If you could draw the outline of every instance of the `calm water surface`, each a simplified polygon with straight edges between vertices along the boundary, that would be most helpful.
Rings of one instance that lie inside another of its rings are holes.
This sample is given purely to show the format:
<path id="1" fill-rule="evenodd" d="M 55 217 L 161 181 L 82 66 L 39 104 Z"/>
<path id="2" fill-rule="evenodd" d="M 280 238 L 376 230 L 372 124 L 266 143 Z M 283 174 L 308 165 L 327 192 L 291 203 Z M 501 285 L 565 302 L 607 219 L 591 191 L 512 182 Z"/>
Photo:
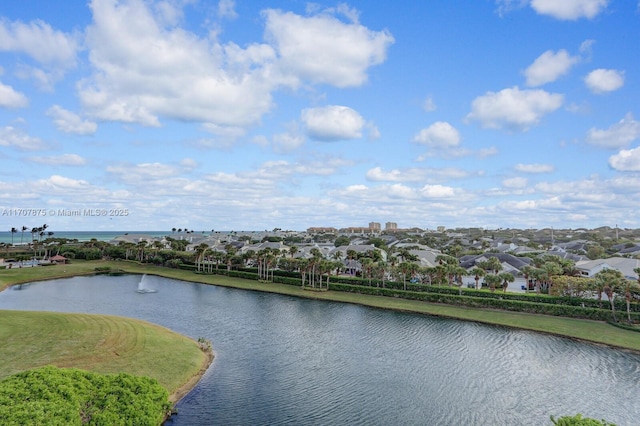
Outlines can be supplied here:
<path id="1" fill-rule="evenodd" d="M 589 417 L 604 418 L 621 426 L 640 424 L 640 355 L 533 333 L 452 320 L 385 311 L 344 304 L 306 300 L 191 283 L 150 276 L 144 278 L 145 288 L 158 291 L 141 294 L 137 292 L 142 277 L 132 275 L 119 277 L 80 277 L 27 285 L 0 293 L 0 309 L 43 310 L 113 314 L 138 318 L 157 323 L 194 338 L 203 337 L 211 340 L 218 356 L 201 382 L 178 406 L 179 413 L 168 424 L 191 425 L 550 425 L 549 416 L 573 415 L 579 412 Z"/>

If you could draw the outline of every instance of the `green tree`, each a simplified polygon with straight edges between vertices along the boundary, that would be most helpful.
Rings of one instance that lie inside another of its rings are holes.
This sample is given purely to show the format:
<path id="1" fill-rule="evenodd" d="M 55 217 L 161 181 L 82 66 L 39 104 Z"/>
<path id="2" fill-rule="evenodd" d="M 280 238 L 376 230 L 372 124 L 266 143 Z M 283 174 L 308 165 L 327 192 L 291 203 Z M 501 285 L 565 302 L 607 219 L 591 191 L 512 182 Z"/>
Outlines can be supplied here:
<path id="1" fill-rule="evenodd" d="M 515 281 L 515 277 L 510 273 L 506 272 L 501 272 L 503 273 L 498 274 L 498 276 L 502 282 L 502 286 L 503 292 L 507 293 L 506 292 L 506 291 L 510 282 L 514 282 Z"/>
<path id="2" fill-rule="evenodd" d="M 475 285 L 475 289 L 478 290 L 479 288 L 479 280 L 480 278 L 485 276 L 486 272 L 485 269 L 479 267 L 475 267 L 471 270 L 471 274 L 474 275 Z"/>
<path id="3" fill-rule="evenodd" d="M 485 281 L 488 285 L 491 292 L 495 292 L 496 287 L 501 284 L 502 280 L 500 276 L 492 273 L 490 273 L 485 276 Z"/>
<path id="4" fill-rule="evenodd" d="M 617 319 L 615 311 L 615 303 L 614 301 L 617 294 L 620 294 L 625 291 L 626 285 L 626 280 L 620 271 L 613 269 L 606 268 L 596 273 L 594 277 L 596 281 L 606 295 L 609 301 L 612 313 L 612 320 L 617 323 Z"/>
<path id="5" fill-rule="evenodd" d="M 587 250 L 587 257 L 592 260 L 604 258 L 606 253 L 604 248 L 598 244 L 590 244 Z"/>
<path id="6" fill-rule="evenodd" d="M 607 422 L 606 420 L 598 420 L 591 418 L 584 418 L 580 413 L 575 416 L 565 416 L 561 417 L 556 420 L 553 416 L 549 416 L 554 426 L 616 426 L 615 424 Z"/>
<path id="7" fill-rule="evenodd" d="M 344 235 L 340 235 L 342 236 L 339 236 L 335 239 L 334 244 L 335 247 L 346 246 L 350 245 L 350 238 Z"/>
<path id="8" fill-rule="evenodd" d="M 528 291 L 530 289 L 529 284 L 529 280 L 532 275 L 533 271 L 532 267 L 527 265 L 527 266 L 522 267 L 520 270 L 523 275 L 525 279 L 525 287 Z"/>
<path id="9" fill-rule="evenodd" d="M 24 231 L 27 231 L 29 228 L 26 226 L 22 226 L 21 231 L 21 244 L 23 243 Z"/>

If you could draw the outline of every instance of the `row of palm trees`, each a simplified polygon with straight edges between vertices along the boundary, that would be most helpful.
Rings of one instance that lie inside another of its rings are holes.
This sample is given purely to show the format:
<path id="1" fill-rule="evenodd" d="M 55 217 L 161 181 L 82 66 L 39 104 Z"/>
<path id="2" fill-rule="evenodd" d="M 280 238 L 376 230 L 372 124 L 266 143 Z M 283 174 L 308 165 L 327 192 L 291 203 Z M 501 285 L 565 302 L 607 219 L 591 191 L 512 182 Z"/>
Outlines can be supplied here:
<path id="1" fill-rule="evenodd" d="M 44 236 L 51 236 L 54 234 L 51 231 L 45 232 L 48 227 L 47 223 L 42 225 L 43 226 L 35 227 L 31 228 L 30 232 L 32 241 L 41 241 Z M 29 228 L 26 226 L 22 226 L 20 229 L 13 227 L 10 229 L 11 237 L 11 244 L 14 245 L 14 235 L 21 231 L 21 238 L 20 243 L 23 244 L 24 242 L 24 235 L 25 231 L 29 231 Z"/>
<path id="2" fill-rule="evenodd" d="M 341 274 L 354 275 L 358 274 L 371 285 L 375 281 L 377 286 L 385 286 L 385 282 L 392 279 L 402 281 L 403 289 L 407 290 L 407 282 L 431 284 L 446 284 L 462 288 L 462 277 L 470 273 L 462 267 L 454 256 L 442 255 L 436 258 L 438 265 L 434 267 L 421 267 L 417 262 L 418 258 L 405 249 L 400 250 L 386 262 L 378 249 L 359 253 L 354 250 L 346 250 L 346 262 L 343 261 L 343 252 L 335 251 L 331 259 L 326 259 L 318 248 L 311 249 L 309 258 L 293 258 L 299 249 L 294 245 L 287 250 L 266 248 L 257 252 L 250 250 L 238 256 L 237 251 L 233 246 L 227 245 L 224 251 L 215 250 L 203 243 L 195 247 L 195 261 L 197 272 L 211 272 L 224 263 L 229 270 L 233 265 L 246 266 L 257 266 L 259 280 L 272 282 L 274 269 L 279 269 L 290 272 L 300 272 L 303 286 L 309 286 L 313 288 L 328 288 L 331 275 Z M 491 258 L 485 264 L 481 263 L 471 272 L 476 277 L 476 288 L 479 288 L 479 278 L 484 277 L 492 291 L 501 286 L 505 291 L 509 283 L 515 279 L 511 273 L 497 273 L 503 268 L 497 258 Z"/>

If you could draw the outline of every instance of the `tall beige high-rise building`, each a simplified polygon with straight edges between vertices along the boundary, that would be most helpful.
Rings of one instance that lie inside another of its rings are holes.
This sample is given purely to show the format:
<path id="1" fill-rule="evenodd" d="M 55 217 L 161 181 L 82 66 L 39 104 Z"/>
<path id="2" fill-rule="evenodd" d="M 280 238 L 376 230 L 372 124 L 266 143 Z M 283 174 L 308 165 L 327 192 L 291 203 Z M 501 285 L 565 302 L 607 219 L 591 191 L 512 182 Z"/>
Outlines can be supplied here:
<path id="1" fill-rule="evenodd" d="M 380 231 L 381 229 L 381 224 L 377 222 L 370 222 L 369 225 L 369 230 L 374 231 Z"/>
<path id="2" fill-rule="evenodd" d="M 398 228 L 397 223 L 393 222 L 386 222 L 385 226 L 385 230 L 397 230 Z"/>

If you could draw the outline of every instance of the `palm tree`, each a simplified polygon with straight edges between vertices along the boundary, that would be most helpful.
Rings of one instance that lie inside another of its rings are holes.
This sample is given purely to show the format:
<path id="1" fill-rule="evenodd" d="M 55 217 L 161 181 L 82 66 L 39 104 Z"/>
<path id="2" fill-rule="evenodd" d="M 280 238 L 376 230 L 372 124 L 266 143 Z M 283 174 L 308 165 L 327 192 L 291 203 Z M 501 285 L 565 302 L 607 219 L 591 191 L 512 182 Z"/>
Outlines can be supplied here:
<path id="1" fill-rule="evenodd" d="M 349 260 L 349 264 L 351 265 L 350 272 L 353 276 L 354 272 L 353 269 L 353 265 L 352 261 L 357 257 L 357 253 L 355 250 L 351 249 L 347 249 L 346 252 L 347 259 Z"/>
<path id="2" fill-rule="evenodd" d="M 491 293 L 495 292 L 496 286 L 500 284 L 502 280 L 498 275 L 491 273 L 490 273 L 485 276 L 485 280 L 489 286 Z"/>
<path id="3" fill-rule="evenodd" d="M 318 266 L 322 257 L 322 252 L 317 248 L 315 247 L 310 250 L 310 253 L 312 256 L 309 263 L 309 268 L 311 273 L 310 277 L 311 285 L 314 289 L 316 285 Z"/>
<path id="4" fill-rule="evenodd" d="M 226 254 L 225 258 L 227 265 L 227 270 L 231 270 L 232 260 L 231 260 L 236 253 L 237 251 L 236 247 L 230 244 L 226 244 L 225 246 L 225 250 Z"/>
<path id="5" fill-rule="evenodd" d="M 359 259 L 359 261 L 361 265 L 364 279 L 365 275 L 368 279 L 368 283 L 370 287 L 371 285 L 371 271 L 373 266 L 373 262 L 372 258 L 365 256 L 364 256 Z"/>
<path id="6" fill-rule="evenodd" d="M 24 231 L 25 231 L 29 229 L 27 226 L 22 226 L 21 231 L 21 245 L 23 242 Z"/>
<path id="7" fill-rule="evenodd" d="M 546 283 L 547 293 L 551 295 L 551 287 L 553 283 L 553 276 L 561 275 L 563 271 L 562 266 L 558 263 L 553 261 L 545 262 L 542 268 L 546 273 L 546 279 L 547 277 Z"/>
<path id="8" fill-rule="evenodd" d="M 452 264 L 454 265 L 450 265 L 450 270 L 448 271 L 452 274 L 453 278 L 453 281 L 459 289 L 459 295 L 462 295 L 462 289 L 463 283 L 462 276 L 467 272 L 466 269 L 458 265 Z"/>
<path id="9" fill-rule="evenodd" d="M 528 291 L 529 289 L 529 277 L 531 276 L 534 269 L 530 266 L 525 266 L 520 269 L 520 270 L 524 276 L 525 280 L 525 287 Z"/>
<path id="10" fill-rule="evenodd" d="M 617 323 L 617 319 L 615 311 L 615 305 L 614 301 L 616 294 L 619 294 L 625 287 L 625 282 L 626 280 L 620 271 L 612 269 L 604 269 L 594 275 L 596 280 L 601 283 L 603 292 L 606 294 L 609 301 L 612 313 L 612 320 Z"/>
<path id="11" fill-rule="evenodd" d="M 403 282 L 403 290 L 407 291 L 406 282 L 407 275 L 410 275 L 413 269 L 412 265 L 416 265 L 410 262 L 402 261 L 398 266 L 398 270 L 402 276 Z"/>
<path id="12" fill-rule="evenodd" d="M 296 259 L 298 262 L 298 268 L 300 272 L 301 276 L 301 286 L 304 290 L 305 284 L 306 276 L 309 266 L 309 259 Z"/>
<path id="13" fill-rule="evenodd" d="M 385 279 L 389 265 L 387 262 L 381 260 L 381 261 L 377 262 L 377 267 L 379 271 L 379 275 L 382 283 L 382 287 L 385 288 Z"/>
<path id="14" fill-rule="evenodd" d="M 144 240 L 140 240 L 136 245 L 136 247 L 138 251 L 139 256 L 139 260 L 141 263 L 144 259 L 144 250 L 147 245 L 147 242 Z"/>
<path id="15" fill-rule="evenodd" d="M 205 243 L 202 243 L 195 247 L 196 256 L 195 260 L 196 266 L 198 273 L 201 269 L 202 263 L 203 263 L 205 251 L 210 247 Z"/>
<path id="16" fill-rule="evenodd" d="M 626 281 L 625 290 L 625 297 L 627 313 L 627 319 L 629 324 L 632 324 L 631 315 L 631 311 L 630 306 L 632 298 L 632 289 L 634 286 L 637 287 L 637 284 L 633 283 L 633 281 L 629 280 L 624 280 Z M 636 294 L 638 290 L 636 287 Z M 640 271 L 640 268 L 635 268 L 639 269 Z"/>
<path id="17" fill-rule="evenodd" d="M 36 227 L 33 227 L 31 230 L 32 237 L 32 241 L 36 240 L 35 239 L 35 235 L 36 235 L 40 232 L 40 228 Z"/>
<path id="18" fill-rule="evenodd" d="M 12 227 L 10 231 L 11 233 L 11 245 L 14 245 L 14 234 L 18 232 L 18 230 L 14 227 Z"/>
<path id="19" fill-rule="evenodd" d="M 499 272 L 499 271 L 503 269 L 502 264 L 498 258 L 496 257 L 490 257 L 488 261 L 488 265 L 491 271 L 493 271 L 496 276 Z"/>
<path id="20" fill-rule="evenodd" d="M 485 276 L 486 272 L 485 269 L 483 269 L 479 267 L 474 267 L 470 272 L 474 275 L 475 283 L 476 281 L 475 289 L 478 290 L 479 288 L 479 279 L 484 276 Z"/>
<path id="21" fill-rule="evenodd" d="M 502 272 L 497 276 L 501 279 L 503 291 L 505 294 L 508 287 L 508 284 L 515 281 L 515 277 L 510 273 L 506 272 Z"/>

